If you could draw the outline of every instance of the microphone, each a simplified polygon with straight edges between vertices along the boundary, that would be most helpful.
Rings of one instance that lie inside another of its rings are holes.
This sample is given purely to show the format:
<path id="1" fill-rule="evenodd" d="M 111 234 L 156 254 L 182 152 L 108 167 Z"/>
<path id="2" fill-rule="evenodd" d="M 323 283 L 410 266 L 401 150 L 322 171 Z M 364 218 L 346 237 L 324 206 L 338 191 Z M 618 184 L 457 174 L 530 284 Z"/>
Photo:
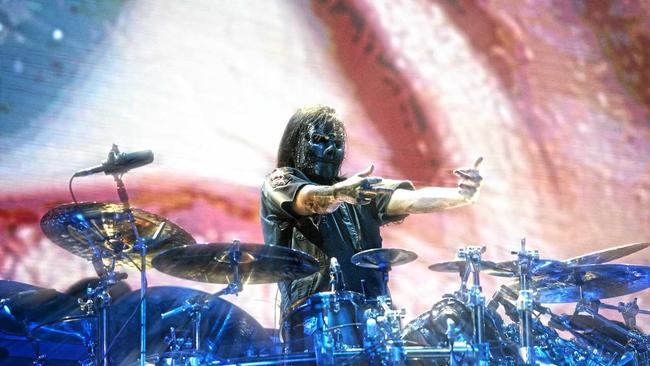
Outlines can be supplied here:
<path id="1" fill-rule="evenodd" d="M 153 152 L 150 150 L 139 151 L 130 153 L 120 153 L 115 144 L 109 154 L 107 160 L 103 161 L 102 164 L 94 167 L 78 171 L 74 175 L 74 177 L 82 177 L 103 172 L 107 175 L 114 174 L 122 174 L 132 169 L 146 165 L 154 161 Z"/>

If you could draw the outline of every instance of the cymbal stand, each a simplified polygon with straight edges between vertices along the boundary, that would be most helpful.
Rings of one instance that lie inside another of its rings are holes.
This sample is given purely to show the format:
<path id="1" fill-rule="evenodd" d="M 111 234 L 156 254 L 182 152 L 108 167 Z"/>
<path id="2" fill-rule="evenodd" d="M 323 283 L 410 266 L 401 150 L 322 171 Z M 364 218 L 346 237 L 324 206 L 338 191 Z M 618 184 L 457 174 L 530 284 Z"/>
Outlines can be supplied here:
<path id="1" fill-rule="evenodd" d="M 467 285 L 468 280 L 472 270 L 471 266 L 467 265 L 459 271 L 459 275 L 461 283 L 458 291 L 454 292 L 453 296 L 460 301 L 464 303 L 468 303 L 469 291 Z"/>
<path id="2" fill-rule="evenodd" d="M 108 339 L 109 317 L 109 311 L 111 303 L 111 297 L 108 291 L 121 280 L 126 278 L 126 274 L 114 271 L 115 265 L 115 256 L 110 256 L 110 264 L 106 265 L 101 258 L 94 258 L 93 263 L 100 277 L 99 283 L 93 287 L 89 286 L 86 290 L 86 300 L 78 299 L 81 310 L 87 315 L 98 314 L 97 338 L 99 342 L 99 348 L 97 353 L 92 348 L 90 352 L 95 354 L 96 364 L 102 366 L 108 365 Z M 100 271 L 99 264 L 103 267 Z"/>
<path id="3" fill-rule="evenodd" d="M 473 342 L 476 348 L 476 361 L 478 365 L 487 365 L 489 362 L 489 344 L 484 340 L 485 298 L 482 292 L 480 280 L 480 272 L 481 254 L 485 252 L 486 248 L 477 246 L 467 246 L 469 247 L 459 249 L 457 254 L 458 258 L 466 260 L 467 268 L 465 275 L 466 280 L 470 272 L 472 275 L 472 286 L 467 290 L 467 296 L 465 300 L 471 308 L 473 317 L 474 329 Z"/>
<path id="4" fill-rule="evenodd" d="M 196 352 L 200 351 L 201 345 L 201 326 L 202 312 L 209 309 L 209 298 L 201 296 L 200 297 L 186 301 L 181 305 L 160 315 L 163 320 L 177 315 L 184 312 L 189 312 L 191 318 L 193 323 L 193 347 Z M 213 298 L 231 294 L 238 295 L 243 289 L 239 273 L 239 265 L 241 262 L 240 240 L 235 239 L 229 249 L 228 256 L 229 266 L 233 277 L 226 287 L 208 297 Z"/>
<path id="5" fill-rule="evenodd" d="M 199 351 L 201 347 L 200 338 L 201 332 L 200 327 L 202 316 L 202 312 L 209 308 L 208 299 L 202 298 L 204 299 L 199 299 L 187 300 L 180 306 L 171 310 L 161 314 L 161 319 L 167 319 L 184 312 L 189 312 L 193 325 L 192 330 L 193 338 L 192 343 L 194 351 Z M 172 327 L 172 334 L 176 333 Z"/>
<path id="6" fill-rule="evenodd" d="M 381 295 L 376 297 L 377 305 L 375 308 L 366 310 L 366 327 L 364 343 L 370 348 L 377 349 L 376 353 L 367 355 L 372 364 L 380 364 L 384 366 L 395 366 L 404 364 L 406 357 L 403 342 L 401 339 L 402 327 L 401 321 L 405 315 L 405 309 L 395 309 L 392 300 L 388 286 L 389 277 L 389 273 L 392 268 L 388 263 L 380 266 L 376 270 L 382 272 L 382 282 Z"/>
<path id="7" fill-rule="evenodd" d="M 109 310 L 111 303 L 111 298 L 108 290 L 127 276 L 125 273 L 119 273 L 114 271 L 116 263 L 115 253 L 108 252 L 98 246 L 95 242 L 92 236 L 87 232 L 92 229 L 82 216 L 76 223 L 82 228 L 82 234 L 87 241 L 89 246 L 93 251 L 92 265 L 100 279 L 99 283 L 94 287 L 89 286 L 86 290 L 86 300 L 78 299 L 80 310 L 87 315 L 98 313 L 97 338 L 100 348 L 96 350 L 97 344 L 91 343 L 89 347 L 89 352 L 94 360 L 96 365 L 103 366 L 108 365 L 108 336 Z M 111 263 L 107 264 L 103 260 L 108 257 Z M 111 241 L 108 237 L 103 239 Z"/>
<path id="8" fill-rule="evenodd" d="M 510 253 L 517 256 L 518 270 L 520 287 L 517 302 L 517 308 L 519 316 L 519 334 L 520 342 L 519 353 L 525 365 L 535 365 L 535 353 L 532 329 L 532 315 L 534 307 L 534 295 L 533 291 L 530 287 L 531 276 L 530 269 L 532 262 L 539 259 L 539 252 L 535 250 L 526 250 L 526 240 L 525 238 L 521 240 L 520 251 Z"/>

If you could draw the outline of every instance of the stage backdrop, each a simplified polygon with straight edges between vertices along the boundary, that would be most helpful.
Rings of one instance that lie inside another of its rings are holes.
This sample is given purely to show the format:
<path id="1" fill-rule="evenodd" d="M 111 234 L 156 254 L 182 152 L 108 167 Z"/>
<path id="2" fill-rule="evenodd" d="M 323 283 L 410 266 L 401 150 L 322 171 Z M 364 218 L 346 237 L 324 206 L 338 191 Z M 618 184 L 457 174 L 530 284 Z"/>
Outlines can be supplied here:
<path id="1" fill-rule="evenodd" d="M 650 240 L 650 5 L 634 1 L 507 1 L 503 0 L 447 1 L 344 0 L 318 1 L 38 1 L 0 0 L 0 277 L 63 290 L 81 278 L 94 275 L 92 265 L 54 245 L 40 231 L 39 220 L 48 209 L 70 201 L 66 183 L 74 171 L 101 163 L 114 142 L 124 151 L 151 149 L 156 154 L 154 163 L 125 175 L 133 206 L 162 215 L 185 228 L 200 242 L 262 242 L 258 213 L 259 188 L 265 175 L 273 169 L 279 140 L 287 120 L 298 107 L 322 103 L 336 108 L 346 122 L 349 141 L 343 172 L 350 175 L 373 163 L 379 176 L 412 180 L 416 186 L 453 186 L 456 181 L 450 171 L 483 156 L 484 186 L 477 204 L 456 210 L 412 217 L 383 229 L 384 246 L 415 251 L 420 258 L 391 272 L 390 286 L 397 304 L 407 309 L 407 322 L 458 287 L 457 275 L 428 272 L 427 265 L 454 258 L 457 248 L 467 245 L 487 245 L 486 259 L 507 260 L 523 237 L 546 258 L 563 259 L 610 246 Z M 276 285 L 248 285 L 239 297 L 227 296 L 267 327 L 275 327 Z M 117 201 L 113 179 L 98 175 L 75 181 L 76 196 L 82 201 Z M 187 286 L 214 292 L 222 286 L 183 281 L 151 270 L 149 284 Z M 620 260 L 625 263 L 650 264 L 650 250 Z M 641 308 L 650 308 L 649 294 L 635 294 L 609 301 L 629 300 L 639 295 Z M 486 294 L 489 298 L 495 286 L 506 282 L 485 276 Z M 138 289 L 138 273 L 129 270 L 129 284 Z"/>

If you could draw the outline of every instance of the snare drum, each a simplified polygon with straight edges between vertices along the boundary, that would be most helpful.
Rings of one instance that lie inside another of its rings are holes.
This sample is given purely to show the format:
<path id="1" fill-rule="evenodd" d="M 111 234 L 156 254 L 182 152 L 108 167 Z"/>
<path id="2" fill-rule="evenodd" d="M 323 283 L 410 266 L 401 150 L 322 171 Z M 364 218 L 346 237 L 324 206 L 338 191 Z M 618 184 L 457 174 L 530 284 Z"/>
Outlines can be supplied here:
<path id="1" fill-rule="evenodd" d="M 339 293 L 331 292 L 317 293 L 297 303 L 290 307 L 282 323 L 282 335 L 285 345 L 285 349 L 289 352 L 319 351 L 323 349 L 334 351 L 342 351 L 350 349 L 363 347 L 363 331 L 365 324 L 364 310 L 368 307 L 363 295 L 355 292 L 345 291 Z"/>

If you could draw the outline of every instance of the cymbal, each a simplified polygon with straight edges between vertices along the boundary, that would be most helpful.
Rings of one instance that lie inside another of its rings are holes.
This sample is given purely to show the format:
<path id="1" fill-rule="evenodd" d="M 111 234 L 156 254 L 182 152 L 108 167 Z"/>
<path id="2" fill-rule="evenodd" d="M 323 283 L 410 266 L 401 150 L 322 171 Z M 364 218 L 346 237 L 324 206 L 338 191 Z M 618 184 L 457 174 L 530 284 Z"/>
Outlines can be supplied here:
<path id="1" fill-rule="evenodd" d="M 300 251 L 278 246 L 244 243 L 239 243 L 240 252 L 239 275 L 243 284 L 251 284 L 271 283 L 298 279 L 314 273 L 319 270 L 319 262 L 311 256 Z M 152 263 L 155 268 L 164 273 L 177 277 L 202 282 L 228 284 L 233 280 L 231 266 L 229 260 L 229 252 L 234 243 L 209 243 L 207 244 L 197 244 L 169 249 L 155 257 Z"/>
<path id="2" fill-rule="evenodd" d="M 46 213 L 41 220 L 41 227 L 46 236 L 56 244 L 69 252 L 88 260 L 92 260 L 95 252 L 89 242 L 93 242 L 101 252 L 104 258 L 111 257 L 116 258 L 118 263 L 125 266 L 134 267 L 139 266 L 140 260 L 139 250 L 134 248 L 136 240 L 131 225 L 127 221 L 121 204 L 96 202 L 85 202 L 77 204 L 66 204 L 55 207 Z M 164 221 L 165 225 L 155 241 L 148 244 L 147 260 L 148 266 L 155 256 L 165 250 L 194 243 L 192 236 L 177 225 L 165 218 L 134 207 L 132 211 L 140 237 L 152 237 Z"/>
<path id="3" fill-rule="evenodd" d="M 388 248 L 379 248 L 375 249 L 367 249 L 352 256 L 351 261 L 354 264 L 360 267 L 372 269 L 388 269 L 393 266 L 399 266 L 408 263 L 417 259 L 417 255 L 413 252 L 404 249 Z"/>
<path id="4" fill-rule="evenodd" d="M 560 261 L 548 259 L 533 259 L 530 264 L 530 274 L 533 276 L 540 276 L 563 271 L 566 269 L 567 265 Z M 519 262 L 514 260 L 510 261 L 496 262 L 494 268 L 490 268 L 485 272 L 488 274 L 499 277 L 519 277 Z"/>
<path id="5" fill-rule="evenodd" d="M 634 253 L 650 246 L 650 243 L 634 243 L 630 244 L 624 245 L 611 248 L 607 248 L 597 251 L 565 260 L 564 262 L 570 265 L 600 264 L 612 261 Z"/>
<path id="6" fill-rule="evenodd" d="M 467 268 L 467 261 L 463 260 L 454 260 L 456 261 L 451 261 L 436 263 L 429 266 L 428 269 L 432 271 L 439 272 L 465 273 Z M 482 270 L 485 269 L 496 269 L 496 263 L 491 261 L 487 261 L 481 260 L 480 265 Z"/>
<path id="7" fill-rule="evenodd" d="M 650 287 L 650 266 L 618 264 L 594 264 L 568 267 L 562 272 L 558 272 L 534 279 L 530 287 L 535 290 L 537 300 L 541 303 L 568 303 L 577 302 L 582 299 L 591 300 L 598 300 L 631 294 L 646 289 Z M 508 286 L 516 291 L 518 287 L 518 280 Z"/>

